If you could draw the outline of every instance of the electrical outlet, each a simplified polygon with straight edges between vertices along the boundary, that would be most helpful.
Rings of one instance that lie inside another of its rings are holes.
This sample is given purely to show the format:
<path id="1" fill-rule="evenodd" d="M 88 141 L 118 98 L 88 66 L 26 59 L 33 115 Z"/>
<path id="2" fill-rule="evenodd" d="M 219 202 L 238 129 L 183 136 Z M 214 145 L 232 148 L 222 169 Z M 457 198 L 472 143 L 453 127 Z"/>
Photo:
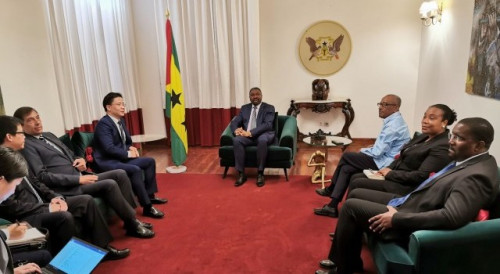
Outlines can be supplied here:
<path id="1" fill-rule="evenodd" d="M 327 122 L 322 123 L 324 124 L 324 126 L 328 127 L 329 125 L 329 123 Z"/>

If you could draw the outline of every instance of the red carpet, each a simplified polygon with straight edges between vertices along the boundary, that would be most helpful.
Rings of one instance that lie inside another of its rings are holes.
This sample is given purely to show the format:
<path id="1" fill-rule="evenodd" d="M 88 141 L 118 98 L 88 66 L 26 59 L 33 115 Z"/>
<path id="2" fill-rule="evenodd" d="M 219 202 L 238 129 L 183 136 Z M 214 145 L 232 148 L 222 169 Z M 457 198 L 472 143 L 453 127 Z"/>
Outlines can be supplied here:
<path id="1" fill-rule="evenodd" d="M 119 248 L 129 247 L 132 254 L 124 260 L 104 262 L 99 265 L 94 273 L 313 273 L 318 267 L 318 262 L 327 257 L 331 242 L 328 233 L 333 231 L 336 219 L 314 215 L 312 209 L 323 205 L 328 199 L 320 197 L 313 190 L 319 186 L 310 182 L 310 177 L 302 176 L 291 176 L 290 181 L 286 182 L 284 176 L 266 176 L 266 185 L 261 188 L 256 187 L 254 175 L 242 186 L 237 188 L 233 186 L 235 178 L 230 176 L 223 180 L 221 175 L 185 174 L 158 174 L 160 192 L 157 196 L 169 198 L 169 204 L 157 206 L 166 213 L 166 217 L 160 221 L 138 215 L 140 219 L 154 224 L 155 239 L 138 239 L 125 236 L 120 222 L 114 223 L 111 227 L 115 240 L 112 244 Z M 373 270 L 373 263 L 364 251 L 365 270 Z"/>

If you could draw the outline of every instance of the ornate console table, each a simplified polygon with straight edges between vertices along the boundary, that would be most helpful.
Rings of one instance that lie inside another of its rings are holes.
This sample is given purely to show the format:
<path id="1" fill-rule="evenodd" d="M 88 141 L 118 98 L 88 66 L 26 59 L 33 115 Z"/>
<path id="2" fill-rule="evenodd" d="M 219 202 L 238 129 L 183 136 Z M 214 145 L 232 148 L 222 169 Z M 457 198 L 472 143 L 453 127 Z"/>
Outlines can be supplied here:
<path id="1" fill-rule="evenodd" d="M 351 105 L 351 100 L 348 98 L 334 98 L 326 100 L 314 100 L 302 99 L 292 100 L 289 108 L 286 115 L 291 115 L 295 117 L 300 113 L 301 108 L 307 109 L 311 109 L 314 113 L 324 113 L 328 112 L 333 108 L 341 108 L 343 113 L 345 117 L 345 121 L 344 125 L 342 129 L 336 136 L 346 137 L 352 139 L 348 129 L 350 125 L 354 119 L 355 115 L 354 111 Z M 300 140 L 308 136 L 300 132 L 298 128 L 298 136 Z"/>

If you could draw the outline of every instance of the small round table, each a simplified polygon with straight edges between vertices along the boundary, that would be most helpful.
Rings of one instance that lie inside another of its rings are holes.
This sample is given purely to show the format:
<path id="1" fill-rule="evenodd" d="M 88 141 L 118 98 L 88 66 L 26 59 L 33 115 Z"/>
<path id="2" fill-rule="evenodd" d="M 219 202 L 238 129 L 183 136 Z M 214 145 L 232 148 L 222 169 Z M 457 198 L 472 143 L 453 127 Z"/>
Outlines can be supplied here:
<path id="1" fill-rule="evenodd" d="M 344 137 L 329 135 L 314 135 L 303 138 L 303 142 L 309 145 L 324 148 L 325 154 L 319 150 L 312 154 L 308 162 L 308 166 L 316 167 L 312 175 L 311 180 L 312 183 L 321 183 L 323 189 L 325 186 L 325 182 L 330 182 L 330 180 L 324 180 L 327 160 L 328 158 L 328 148 L 333 147 L 338 147 L 342 149 L 342 153 L 352 142 L 352 140 Z"/>

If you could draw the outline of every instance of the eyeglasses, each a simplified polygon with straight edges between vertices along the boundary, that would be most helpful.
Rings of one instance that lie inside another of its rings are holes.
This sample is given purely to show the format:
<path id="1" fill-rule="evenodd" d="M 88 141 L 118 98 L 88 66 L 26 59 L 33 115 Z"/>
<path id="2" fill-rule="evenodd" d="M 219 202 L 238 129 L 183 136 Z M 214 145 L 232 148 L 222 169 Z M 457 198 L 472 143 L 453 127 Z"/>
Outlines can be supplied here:
<path id="1" fill-rule="evenodd" d="M 113 105 L 124 106 L 125 108 L 126 104 L 125 102 L 120 102 L 122 103 L 115 103 L 111 105 Z"/>
<path id="2" fill-rule="evenodd" d="M 390 106 L 395 106 L 398 104 L 392 104 L 384 102 L 380 103 L 377 103 L 377 106 L 380 107 L 385 107 L 383 108 Z"/>
<path id="3" fill-rule="evenodd" d="M 460 136 L 455 135 L 451 133 L 449 133 L 448 136 L 450 141 L 461 142 L 465 141 L 467 139 Z"/>

